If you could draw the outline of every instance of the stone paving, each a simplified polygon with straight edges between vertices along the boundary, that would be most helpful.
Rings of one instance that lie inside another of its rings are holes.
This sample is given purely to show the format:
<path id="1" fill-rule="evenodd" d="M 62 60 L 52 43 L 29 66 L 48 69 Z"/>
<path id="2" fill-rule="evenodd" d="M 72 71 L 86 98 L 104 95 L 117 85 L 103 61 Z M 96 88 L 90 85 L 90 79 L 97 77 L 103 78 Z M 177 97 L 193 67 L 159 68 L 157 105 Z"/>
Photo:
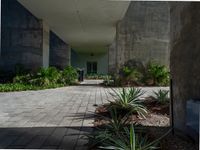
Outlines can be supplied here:
<path id="1" fill-rule="evenodd" d="M 6 93 L 0 93 L 0 148 L 7 148 L 11 149 L 13 148 L 42 149 L 65 149 L 69 150 L 73 149 L 78 150 L 82 150 L 87 149 L 86 143 L 89 141 L 83 136 L 92 132 L 92 130 L 95 106 L 107 102 L 107 99 L 111 99 L 109 94 L 110 89 L 96 85 L 102 81 L 86 81 L 78 86 L 72 86 L 60 88 L 37 91 L 14 92 Z M 152 88 L 144 88 L 149 95 L 151 91 L 152 93 Z"/>

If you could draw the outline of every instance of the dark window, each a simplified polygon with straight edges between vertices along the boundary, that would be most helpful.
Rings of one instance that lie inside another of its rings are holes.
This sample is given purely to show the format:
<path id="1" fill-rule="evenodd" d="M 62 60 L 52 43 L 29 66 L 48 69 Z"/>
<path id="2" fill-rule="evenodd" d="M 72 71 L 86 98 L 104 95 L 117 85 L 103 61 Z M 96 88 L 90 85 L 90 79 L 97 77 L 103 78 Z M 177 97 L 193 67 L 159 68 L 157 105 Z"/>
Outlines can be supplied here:
<path id="1" fill-rule="evenodd" d="M 97 72 L 97 62 L 87 62 L 87 74 L 96 74 Z"/>

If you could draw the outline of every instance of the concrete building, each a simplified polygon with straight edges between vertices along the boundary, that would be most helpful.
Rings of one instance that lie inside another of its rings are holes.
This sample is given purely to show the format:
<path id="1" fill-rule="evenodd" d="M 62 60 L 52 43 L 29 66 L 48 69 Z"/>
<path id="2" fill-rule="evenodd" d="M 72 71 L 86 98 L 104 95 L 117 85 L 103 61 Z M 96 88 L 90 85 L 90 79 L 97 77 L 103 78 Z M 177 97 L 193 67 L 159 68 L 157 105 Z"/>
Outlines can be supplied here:
<path id="1" fill-rule="evenodd" d="M 82 1 L 81 0 L 75 1 L 70 0 L 66 1 L 63 0 L 56 4 L 54 0 L 48 0 L 48 5 L 46 5 L 46 0 L 41 1 L 39 0 L 2 0 L 2 45 L 0 67 L 3 70 L 14 70 L 16 64 L 22 64 L 26 69 L 36 70 L 41 67 L 55 66 L 61 69 L 70 64 L 77 68 L 84 68 L 86 73 L 93 73 L 106 74 L 115 71 L 128 60 L 135 59 L 145 62 L 154 59 L 164 64 L 169 65 L 168 40 L 169 42 L 169 17 L 168 4 L 164 2 L 134 2 L 134 4 L 126 1 L 121 2 L 92 0 Z"/>
<path id="2" fill-rule="evenodd" d="M 199 102 L 200 96 L 199 90 L 200 86 L 199 66 L 200 60 L 199 44 L 200 20 L 200 4 L 190 2 L 186 3 L 180 2 L 175 3 L 159 2 L 141 2 L 90 0 L 61 0 L 57 1 L 53 0 L 1 0 L 2 6 L 2 17 L 0 63 L 0 70 L 13 70 L 17 64 L 21 64 L 28 69 L 35 70 L 41 67 L 55 66 L 61 69 L 70 64 L 75 67 L 85 69 L 86 73 L 100 73 L 117 72 L 120 66 L 130 59 L 135 59 L 144 62 L 154 59 L 166 65 L 170 65 L 172 80 L 172 102 L 173 106 L 172 113 L 172 120 L 174 128 L 188 134 L 187 119 L 187 102 L 191 99 L 195 99 L 195 102 Z"/>
<path id="3" fill-rule="evenodd" d="M 62 69 L 68 65 L 72 64 L 75 67 L 80 68 L 84 68 L 86 73 L 95 73 L 108 74 L 108 45 L 113 41 L 115 34 L 115 26 L 118 21 L 122 19 L 128 7 L 129 2 L 114 2 L 94 0 L 93 1 L 89 0 L 85 1 L 62 0 L 55 3 L 55 0 L 46 0 L 42 1 L 38 0 L 2 0 L 2 38 L 1 53 L 0 66 L 1 70 L 13 71 L 16 65 L 19 64 L 23 65 L 26 69 L 35 70 L 41 67 L 55 66 Z"/>
<path id="4" fill-rule="evenodd" d="M 152 60 L 157 61 L 162 64 L 169 66 L 169 25 L 170 24 L 169 17 L 169 6 L 167 2 L 146 2 L 139 1 L 135 2 L 131 2 L 127 11 L 123 19 L 117 23 L 116 30 L 116 37 L 113 42 L 109 49 L 109 72 L 116 72 L 116 69 L 119 69 L 123 64 L 129 60 L 133 59 L 141 62 L 145 64 L 146 63 Z"/>

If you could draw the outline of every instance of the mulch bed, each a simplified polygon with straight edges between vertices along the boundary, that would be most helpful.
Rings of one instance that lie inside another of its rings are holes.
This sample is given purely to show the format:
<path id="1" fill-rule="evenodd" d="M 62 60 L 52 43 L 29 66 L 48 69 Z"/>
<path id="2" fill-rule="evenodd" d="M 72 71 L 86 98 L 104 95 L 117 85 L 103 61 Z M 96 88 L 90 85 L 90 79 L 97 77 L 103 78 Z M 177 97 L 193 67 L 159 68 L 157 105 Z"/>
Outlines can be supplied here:
<path id="1" fill-rule="evenodd" d="M 142 126 L 145 127 L 145 131 L 147 128 L 147 133 L 151 135 L 155 138 L 159 138 L 160 137 L 168 131 L 169 131 L 170 127 L 169 107 L 169 105 L 162 105 L 158 104 L 150 98 L 144 101 L 145 105 L 149 111 L 148 116 L 147 114 L 146 119 L 143 119 L 134 114 L 130 116 L 129 121 L 132 123 L 134 123 Z M 166 136 L 163 140 L 161 140 L 160 150 L 198 150 L 198 146 L 197 144 L 196 146 L 192 140 L 183 138 L 179 136 L 174 135 L 170 134 Z M 105 124 L 108 123 L 105 119 L 101 119 L 103 118 L 98 116 L 101 116 L 110 117 L 110 116 L 107 110 L 107 104 L 99 106 L 96 109 L 96 113 L 97 115 L 94 122 L 94 126 L 96 127 L 100 127 Z"/>
<path id="2" fill-rule="evenodd" d="M 170 125 L 169 120 L 170 122 L 169 115 L 169 106 L 168 104 L 164 105 L 157 104 L 155 101 L 150 98 L 147 98 L 144 102 L 144 104 L 147 108 L 149 112 L 145 119 L 144 118 L 140 118 L 137 114 L 133 114 L 129 117 L 129 121 L 132 123 L 133 123 L 144 126 L 158 126 L 167 127 Z M 96 112 L 97 115 L 94 122 L 94 126 L 100 126 L 106 123 L 105 119 L 101 118 L 103 117 L 97 117 L 99 116 L 103 116 L 108 118 L 110 117 L 108 112 L 107 109 L 108 104 L 104 104 L 97 107 L 95 112 Z"/>

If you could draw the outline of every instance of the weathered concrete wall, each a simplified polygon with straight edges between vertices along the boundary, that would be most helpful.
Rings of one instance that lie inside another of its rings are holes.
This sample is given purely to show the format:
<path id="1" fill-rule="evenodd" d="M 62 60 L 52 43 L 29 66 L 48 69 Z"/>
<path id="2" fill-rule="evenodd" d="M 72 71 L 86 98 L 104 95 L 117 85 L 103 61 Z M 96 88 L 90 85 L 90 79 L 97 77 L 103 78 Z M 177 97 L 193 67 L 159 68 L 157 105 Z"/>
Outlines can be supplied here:
<path id="1" fill-rule="evenodd" d="M 42 47 L 43 55 L 42 53 L 43 59 L 43 67 L 49 67 L 49 58 L 50 44 L 50 32 L 49 27 L 44 21 L 43 23 L 43 27 L 42 42 Z"/>
<path id="2" fill-rule="evenodd" d="M 170 27 L 171 47 L 170 67 L 171 69 L 173 92 L 173 103 L 174 107 L 173 111 L 174 115 L 174 127 L 180 130 L 184 133 L 188 131 L 186 127 L 186 104 L 187 100 L 192 99 L 196 99 L 200 100 L 200 74 L 199 76 L 200 70 L 199 66 L 200 62 L 200 32 L 200 3 L 190 2 L 170 2 L 171 13 L 170 17 L 171 23 Z"/>
<path id="3" fill-rule="evenodd" d="M 116 42 L 115 40 L 112 44 L 112 45 L 109 46 L 108 51 L 109 55 L 108 53 L 108 67 L 109 73 L 115 73 L 116 71 Z"/>
<path id="4" fill-rule="evenodd" d="M 42 66 L 42 44 L 43 40 L 42 37 L 43 31 L 42 22 L 35 17 L 29 12 L 21 5 L 15 0 L 2 0 L 2 30 L 1 34 L 2 38 L 1 37 L 2 42 L 1 47 L 1 52 L 0 67 L 4 70 L 12 70 L 14 69 L 16 64 L 21 64 L 25 67 L 32 70 L 36 69 L 41 66 Z"/>
<path id="5" fill-rule="evenodd" d="M 150 60 L 157 60 L 162 64 L 169 65 L 169 22 L 170 24 L 169 17 L 169 7 L 167 2 L 149 2 L 135 1 L 131 3 L 123 20 L 118 23 L 116 29 L 116 41 L 115 39 L 116 46 L 116 50 L 114 54 L 113 51 L 112 45 L 110 49 L 111 50 L 110 55 L 116 55 L 116 60 L 113 56 L 109 56 L 109 64 L 113 66 L 114 63 L 117 69 L 120 66 L 125 62 L 131 59 L 135 59 L 143 62 L 144 64 Z M 109 68 L 114 68 L 110 66 Z"/>
<path id="6" fill-rule="evenodd" d="M 67 66 L 70 65 L 71 57 L 71 47 L 63 41 L 55 34 L 52 32 L 50 32 L 50 66 L 54 66 L 58 68 L 63 69 Z"/>

